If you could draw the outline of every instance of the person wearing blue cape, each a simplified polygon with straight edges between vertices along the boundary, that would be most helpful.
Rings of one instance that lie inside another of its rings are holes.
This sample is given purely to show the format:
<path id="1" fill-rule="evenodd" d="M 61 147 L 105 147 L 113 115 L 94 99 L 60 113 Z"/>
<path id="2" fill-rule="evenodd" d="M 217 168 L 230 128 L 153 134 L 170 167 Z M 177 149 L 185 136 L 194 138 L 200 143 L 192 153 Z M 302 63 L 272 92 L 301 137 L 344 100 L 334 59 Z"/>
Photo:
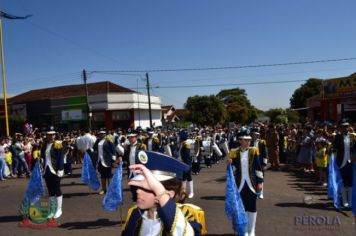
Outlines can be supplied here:
<path id="1" fill-rule="evenodd" d="M 356 156 L 356 135 L 349 132 L 349 123 L 343 120 L 340 126 L 340 132 L 336 136 L 333 145 L 333 149 L 335 154 L 337 165 L 340 170 L 341 177 L 344 185 L 341 193 L 342 197 L 342 203 L 344 208 L 352 208 L 352 188 L 353 176 L 352 161 L 352 157 Z"/>
<path id="2" fill-rule="evenodd" d="M 256 147 L 251 147 L 251 138 L 248 128 L 242 127 L 239 131 L 237 135 L 240 143 L 240 146 L 236 149 L 232 149 L 229 154 L 228 162 L 234 165 L 236 169 L 235 175 L 237 188 L 240 193 L 247 217 L 247 222 L 246 226 L 245 235 L 251 236 L 255 236 L 255 229 L 257 214 L 257 195 L 262 191 L 263 185 L 263 173 L 261 165 L 259 160 L 258 151 Z"/>
<path id="3" fill-rule="evenodd" d="M 102 190 L 98 193 L 101 195 L 106 193 L 107 191 L 108 186 L 112 177 L 112 166 L 114 162 L 115 160 L 116 162 L 116 154 L 113 137 L 111 134 L 106 135 L 106 131 L 102 130 L 100 131 L 99 132 L 99 137 L 96 141 L 94 145 L 94 155 L 96 155 L 96 157 L 98 165 L 98 172 L 100 173 L 101 177 L 101 184 Z"/>
<path id="4" fill-rule="evenodd" d="M 53 219 L 53 223 L 56 224 L 55 219 L 59 218 L 62 214 L 62 205 L 63 197 L 60 185 L 61 177 L 63 177 L 64 171 L 64 152 L 62 142 L 61 140 L 55 140 L 56 131 L 51 130 L 46 133 L 46 141 L 43 145 L 41 149 L 41 156 L 44 169 L 44 177 L 48 191 L 49 197 L 49 202 L 57 202 L 57 209 L 56 213 L 52 216 L 49 217 Z"/>
<path id="5" fill-rule="evenodd" d="M 122 235 L 125 236 L 130 235 L 175 235 L 179 236 L 184 235 L 200 235 L 206 232 L 204 212 L 199 207 L 189 204 L 177 204 L 185 200 L 186 195 L 182 190 L 182 180 L 184 173 L 190 168 L 186 164 L 176 159 L 162 153 L 139 151 L 137 158 L 139 164 L 130 165 L 130 169 L 136 174 L 130 181 L 128 185 L 137 187 L 137 201 L 135 206 L 129 210 Z"/>

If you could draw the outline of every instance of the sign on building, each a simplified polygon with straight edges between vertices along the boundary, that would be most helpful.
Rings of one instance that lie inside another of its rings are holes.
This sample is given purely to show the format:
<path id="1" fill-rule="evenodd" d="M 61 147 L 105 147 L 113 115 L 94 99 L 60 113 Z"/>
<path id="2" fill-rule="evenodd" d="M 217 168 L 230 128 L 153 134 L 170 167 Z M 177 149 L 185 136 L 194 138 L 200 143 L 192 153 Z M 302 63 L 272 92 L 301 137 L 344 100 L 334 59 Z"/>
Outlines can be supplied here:
<path id="1" fill-rule="evenodd" d="M 323 90 L 322 90 L 324 98 L 345 97 L 355 96 L 356 94 L 356 76 L 348 76 L 350 77 L 345 77 L 336 79 L 332 79 L 323 81 Z"/>
<path id="2" fill-rule="evenodd" d="M 62 122 L 63 121 L 80 120 L 84 119 L 83 118 L 83 115 L 82 110 L 78 109 L 74 110 L 63 110 L 61 113 Z"/>

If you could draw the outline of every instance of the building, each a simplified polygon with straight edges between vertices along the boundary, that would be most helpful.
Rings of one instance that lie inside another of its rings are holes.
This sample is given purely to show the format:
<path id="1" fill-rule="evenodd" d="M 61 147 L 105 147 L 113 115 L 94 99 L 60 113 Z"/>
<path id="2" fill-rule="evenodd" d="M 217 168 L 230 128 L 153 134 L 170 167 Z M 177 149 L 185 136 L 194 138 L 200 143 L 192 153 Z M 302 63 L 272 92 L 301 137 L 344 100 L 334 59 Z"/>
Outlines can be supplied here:
<path id="1" fill-rule="evenodd" d="M 307 100 L 308 113 L 308 117 L 313 121 L 317 120 L 322 121 L 326 121 L 337 122 L 345 118 L 352 122 L 356 122 L 356 73 L 349 76 L 345 77 L 330 79 L 323 81 L 323 87 L 321 93 L 312 97 Z"/>
<path id="2" fill-rule="evenodd" d="M 166 106 L 162 106 L 162 123 L 166 124 L 173 123 L 180 121 L 180 118 L 175 114 L 176 112 L 176 110 L 173 105 L 168 105 Z"/>
<path id="3" fill-rule="evenodd" d="M 91 83 L 87 84 L 88 98 L 87 104 L 86 89 L 84 84 L 71 85 L 41 89 L 33 90 L 24 93 L 13 97 L 8 100 L 10 114 L 16 114 L 24 117 L 37 127 L 44 127 L 53 126 L 60 129 L 76 129 L 88 127 L 89 123 L 88 114 L 91 119 L 91 124 L 93 129 L 105 128 L 110 129 L 123 128 L 150 127 L 148 96 L 105 80 L 104 82 Z M 153 126 L 161 126 L 161 97 L 151 96 L 151 113 Z"/>

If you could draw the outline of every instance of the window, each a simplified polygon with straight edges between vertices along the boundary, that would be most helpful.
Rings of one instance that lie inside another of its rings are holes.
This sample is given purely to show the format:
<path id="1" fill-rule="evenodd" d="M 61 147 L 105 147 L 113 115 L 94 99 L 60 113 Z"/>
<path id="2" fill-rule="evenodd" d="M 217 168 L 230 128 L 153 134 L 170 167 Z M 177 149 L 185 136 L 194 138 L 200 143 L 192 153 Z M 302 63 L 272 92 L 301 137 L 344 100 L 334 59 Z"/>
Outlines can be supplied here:
<path id="1" fill-rule="evenodd" d="M 114 111 L 116 112 L 112 112 L 112 120 L 115 121 L 125 120 L 129 120 L 129 112 L 127 111 Z"/>

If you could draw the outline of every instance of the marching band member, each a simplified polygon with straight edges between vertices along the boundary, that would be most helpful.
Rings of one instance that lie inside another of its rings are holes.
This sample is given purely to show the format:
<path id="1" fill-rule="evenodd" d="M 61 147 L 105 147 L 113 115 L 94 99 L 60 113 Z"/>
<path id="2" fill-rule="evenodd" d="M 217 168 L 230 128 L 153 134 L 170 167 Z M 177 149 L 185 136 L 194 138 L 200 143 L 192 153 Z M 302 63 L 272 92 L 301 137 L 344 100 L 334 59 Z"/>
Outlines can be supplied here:
<path id="1" fill-rule="evenodd" d="M 250 147 L 251 140 L 251 136 L 246 128 L 241 128 L 241 129 L 238 135 L 240 146 L 236 149 L 230 151 L 229 156 L 228 163 L 232 163 L 236 169 L 236 183 L 242 199 L 247 216 L 246 233 L 245 235 L 251 236 L 255 236 L 255 229 L 257 213 L 257 194 L 262 190 L 263 184 L 263 175 L 262 168 L 259 161 L 258 152 L 257 148 L 253 147 Z"/>
<path id="2" fill-rule="evenodd" d="M 356 156 L 356 138 L 355 134 L 348 132 L 349 124 L 348 122 L 343 122 L 340 126 L 341 132 L 336 135 L 335 138 L 333 148 L 336 155 L 336 161 L 340 171 L 343 182 L 344 187 L 342 191 L 342 196 L 343 206 L 346 208 L 351 207 L 352 197 L 352 189 L 353 175 L 352 162 L 352 158 Z"/>
<path id="3" fill-rule="evenodd" d="M 62 141 L 58 140 L 55 140 L 55 136 L 56 132 L 51 130 L 47 132 L 46 137 L 47 141 L 43 145 L 41 149 L 41 157 L 43 160 L 44 168 L 44 178 L 47 186 L 50 202 L 57 202 L 57 208 L 56 212 L 53 216 L 49 216 L 50 221 L 53 223 L 53 226 L 58 226 L 58 223 L 54 220 L 58 218 L 62 215 L 62 205 L 63 197 L 62 192 L 60 186 L 61 177 L 63 177 L 64 173 L 64 152 L 63 148 Z"/>
<path id="4" fill-rule="evenodd" d="M 129 210 L 125 226 L 122 234 L 123 236 L 132 235 L 175 235 L 179 236 L 184 235 L 201 235 L 202 232 L 206 231 L 205 226 L 204 212 L 199 207 L 188 207 L 175 203 L 184 201 L 185 194 L 182 190 L 182 179 L 184 175 L 190 167 L 176 159 L 170 157 L 166 155 L 158 153 L 141 151 L 138 155 L 139 164 L 131 165 L 130 169 L 136 174 L 128 184 L 137 188 L 137 205 Z"/>
<path id="5" fill-rule="evenodd" d="M 252 139 L 251 146 L 252 146 L 257 148 L 260 164 L 262 168 L 263 176 L 264 174 L 264 170 L 267 165 L 267 159 L 268 161 L 267 152 L 266 142 L 264 139 L 260 139 L 260 134 L 258 128 L 253 128 L 251 134 L 252 132 Z M 258 193 L 258 198 L 262 199 L 264 198 L 263 193 L 263 188 L 259 194 Z"/>
<path id="6" fill-rule="evenodd" d="M 192 159 L 190 153 L 190 145 L 187 141 L 188 137 L 188 133 L 186 131 L 182 130 L 179 134 L 180 142 L 181 142 L 180 147 L 179 154 L 182 161 L 189 166 L 189 168 L 183 176 L 183 189 L 185 190 L 187 185 L 188 187 L 188 198 L 193 198 L 194 196 L 193 184 L 192 175 Z"/>
<path id="7" fill-rule="evenodd" d="M 113 137 L 112 135 L 106 135 L 106 132 L 103 130 L 99 132 L 99 138 L 95 144 L 94 147 L 94 152 L 97 156 L 97 160 L 98 164 L 97 168 L 101 176 L 101 184 L 102 190 L 98 193 L 101 195 L 106 193 L 107 191 L 108 186 L 112 177 L 112 165 L 115 160 L 116 162 L 116 158 L 115 147 Z"/>
<path id="8" fill-rule="evenodd" d="M 124 149 L 124 153 L 123 160 L 127 163 L 127 167 L 133 164 L 136 164 L 135 158 L 139 151 L 142 150 L 146 150 L 146 146 L 140 142 L 138 142 L 137 136 L 138 134 L 136 130 L 129 129 L 128 132 L 127 137 L 129 141 L 129 145 L 126 145 Z M 134 186 L 130 186 L 130 188 L 132 195 L 132 199 L 135 203 L 137 199 L 137 197 L 136 189 Z M 129 179 L 133 177 L 134 176 L 134 172 L 133 172 L 128 168 L 128 177 Z"/>

